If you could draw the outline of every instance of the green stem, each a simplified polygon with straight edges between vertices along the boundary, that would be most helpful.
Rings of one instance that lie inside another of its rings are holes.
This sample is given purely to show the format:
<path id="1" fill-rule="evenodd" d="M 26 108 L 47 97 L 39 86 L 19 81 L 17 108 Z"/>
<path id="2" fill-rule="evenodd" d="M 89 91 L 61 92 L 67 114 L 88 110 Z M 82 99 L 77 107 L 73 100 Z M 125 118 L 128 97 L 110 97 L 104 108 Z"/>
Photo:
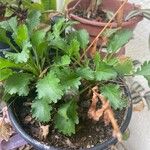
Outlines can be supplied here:
<path id="1" fill-rule="evenodd" d="M 39 68 L 40 72 L 42 71 L 41 68 L 39 61 L 39 58 L 35 49 L 33 47 L 33 51 L 36 61 L 37 67 Z"/>
<path id="2" fill-rule="evenodd" d="M 85 88 L 79 92 L 79 96 L 80 95 L 85 92 L 85 91 L 93 86 L 93 84 L 91 84 L 89 85 Z"/>

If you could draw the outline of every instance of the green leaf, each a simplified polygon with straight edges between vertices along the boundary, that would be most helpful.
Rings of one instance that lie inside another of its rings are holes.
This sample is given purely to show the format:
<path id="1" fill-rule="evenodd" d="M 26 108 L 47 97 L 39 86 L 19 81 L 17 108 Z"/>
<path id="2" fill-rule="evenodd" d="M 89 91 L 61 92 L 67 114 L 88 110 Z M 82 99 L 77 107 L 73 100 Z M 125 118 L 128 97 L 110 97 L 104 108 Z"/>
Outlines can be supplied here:
<path id="1" fill-rule="evenodd" d="M 87 67 L 83 67 L 85 68 L 78 68 L 77 70 L 77 74 L 84 79 L 89 80 L 94 80 L 95 76 L 94 77 L 94 72 L 91 68 Z"/>
<path id="2" fill-rule="evenodd" d="M 23 63 L 22 64 L 20 63 L 17 64 L 12 61 L 8 60 L 9 59 L 0 58 L 0 69 L 10 68 L 14 69 L 18 69 L 23 70 L 34 73 L 35 75 L 36 73 L 35 67 L 34 69 L 32 66 L 29 65 L 31 64 Z"/>
<path id="3" fill-rule="evenodd" d="M 37 27 L 40 23 L 40 19 L 41 15 L 40 11 L 36 11 L 34 10 L 32 11 L 28 14 L 27 23 L 28 28 L 29 32 L 29 34 L 32 34 L 33 30 L 37 28 Z"/>
<path id="4" fill-rule="evenodd" d="M 66 135 L 71 136 L 73 134 L 75 134 L 75 124 L 78 124 L 79 122 L 79 120 L 77 112 L 77 102 L 74 100 L 72 100 L 68 102 L 67 103 L 62 105 L 58 110 L 58 112 L 56 116 L 55 117 L 55 129 L 56 127 L 59 131 L 60 132 L 61 132 Z"/>
<path id="5" fill-rule="evenodd" d="M 117 50 L 118 50 L 124 46 L 126 43 L 127 45 L 127 43 L 133 36 L 133 32 L 132 30 L 122 29 L 120 30 L 119 30 L 114 34 L 111 36 L 108 42 L 107 48 L 108 52 L 117 52 Z"/>
<path id="6" fill-rule="evenodd" d="M 28 49 L 32 46 L 31 45 L 28 41 L 28 43 L 25 42 L 22 47 L 23 47 L 22 51 L 18 53 L 6 52 L 5 53 L 5 57 L 11 60 L 15 61 L 15 63 L 23 63 L 28 61 L 29 57 L 30 50 Z"/>
<path id="7" fill-rule="evenodd" d="M 93 59 L 95 66 L 96 70 L 98 70 L 101 62 L 100 53 L 98 52 L 96 52 Z"/>
<path id="8" fill-rule="evenodd" d="M 29 40 L 28 31 L 27 26 L 24 24 L 22 24 L 18 26 L 16 34 L 13 34 L 13 36 L 15 40 L 15 41 L 20 47 L 21 49 L 23 45 L 23 44 Z"/>
<path id="9" fill-rule="evenodd" d="M 111 78 L 116 78 L 117 77 L 117 73 L 114 69 L 113 67 L 108 65 L 103 62 L 102 61 L 99 65 L 99 69 L 98 67 L 97 70 L 95 72 L 95 77 L 97 81 L 106 80 L 113 79 Z"/>
<path id="10" fill-rule="evenodd" d="M 138 68 L 135 74 L 138 75 L 142 75 L 147 79 L 149 86 L 150 84 L 150 61 L 146 62 L 144 62 L 140 68 Z"/>
<path id="11" fill-rule="evenodd" d="M 36 100 L 33 102 L 31 108 L 32 106 L 32 116 L 34 117 L 41 122 L 49 122 L 51 118 L 51 114 L 52 108 L 48 103 L 47 101 L 43 99 L 38 99 L 40 100 Z"/>
<path id="12" fill-rule="evenodd" d="M 37 48 L 36 50 L 37 54 L 39 57 L 39 58 L 43 59 L 43 57 L 47 56 L 48 48 L 48 43 L 49 42 L 45 41 L 41 43 L 40 43 Z"/>
<path id="13" fill-rule="evenodd" d="M 68 66 L 71 62 L 71 60 L 69 56 L 67 55 L 65 55 L 61 57 L 57 63 L 56 61 L 56 65 L 59 66 Z"/>
<path id="14" fill-rule="evenodd" d="M 13 32 L 14 33 L 18 32 L 17 31 L 17 26 L 18 24 L 17 17 L 13 17 L 11 18 L 7 21 Z"/>
<path id="15" fill-rule="evenodd" d="M 142 66 L 141 67 L 137 69 L 136 73 L 137 75 L 150 76 L 150 61 L 148 62 L 144 62 Z"/>
<path id="16" fill-rule="evenodd" d="M 36 86 L 37 87 L 38 99 L 45 99 L 50 103 L 55 102 L 53 103 L 57 103 L 57 100 L 61 99 L 62 95 L 63 95 L 62 88 L 60 84 L 60 80 L 53 74 L 55 73 L 49 72 L 44 78 L 39 80 Z"/>
<path id="17" fill-rule="evenodd" d="M 5 86 L 5 92 L 8 93 L 12 95 L 13 94 L 18 94 L 20 96 L 27 96 L 29 92 L 29 88 L 28 85 L 30 82 L 30 80 L 34 77 L 30 74 L 26 73 L 15 73 L 12 75 L 7 79 L 4 88 Z"/>
<path id="18" fill-rule="evenodd" d="M 5 30 L 1 28 L 0 29 L 0 34 L 1 32 L 0 37 L 0 41 L 5 43 L 8 44 L 10 43 L 10 39 L 8 38 L 6 34 L 6 30 Z"/>
<path id="19" fill-rule="evenodd" d="M 30 10 L 43 11 L 44 9 L 42 5 L 42 4 L 34 2 L 35 3 L 32 3 L 27 0 L 23 0 L 22 2 L 24 6 Z"/>
<path id="20" fill-rule="evenodd" d="M 9 68 L 17 68 L 20 67 L 18 68 L 22 67 L 22 64 L 16 64 L 13 62 L 3 58 L 0 58 L 0 69 Z"/>
<path id="21" fill-rule="evenodd" d="M 54 37 L 54 35 L 50 33 L 49 35 L 48 33 L 48 38 L 49 46 L 54 47 L 52 48 L 59 49 L 65 51 L 66 51 L 66 45 L 67 45 L 66 41 L 62 38 L 58 36 L 59 37 Z"/>
<path id="22" fill-rule="evenodd" d="M 10 69 L 4 69 L 0 70 L 0 81 L 2 81 L 6 79 L 13 74 L 13 71 Z"/>
<path id="23" fill-rule="evenodd" d="M 80 48 L 80 44 L 76 39 L 72 39 L 74 40 L 71 40 L 70 44 L 68 44 L 66 52 L 70 57 L 76 56 L 74 57 L 78 58 L 80 57 L 80 52 L 79 54 Z"/>
<path id="24" fill-rule="evenodd" d="M 106 97 L 110 103 L 113 108 L 116 109 L 121 109 L 126 106 L 126 103 L 127 101 L 123 99 L 121 90 L 120 89 L 119 85 L 111 84 L 107 84 L 109 85 L 104 85 L 101 89 L 101 91 L 102 95 Z"/>
<path id="25" fill-rule="evenodd" d="M 118 31 L 119 29 L 120 28 L 115 28 L 109 29 L 109 28 L 105 30 L 102 34 L 104 37 L 108 37 L 108 38 Z"/>
<path id="26" fill-rule="evenodd" d="M 59 20 L 58 18 L 58 22 L 57 20 L 53 27 L 53 32 L 55 37 L 59 37 L 60 35 L 63 31 L 64 30 L 62 30 L 65 23 L 65 18 L 60 18 Z"/>
<path id="27" fill-rule="evenodd" d="M 63 84 L 63 89 L 67 92 L 69 90 L 73 90 L 71 89 L 76 90 L 80 89 L 79 88 L 80 83 L 81 85 L 80 79 L 82 78 L 78 76 L 75 71 L 71 70 L 68 68 L 64 68 L 64 70 L 63 68 L 57 76 L 60 78 L 61 84 L 62 86 Z"/>
<path id="28" fill-rule="evenodd" d="M 77 39 L 80 44 L 80 47 L 83 49 L 85 49 L 87 46 L 89 42 L 89 35 L 87 31 L 85 30 L 81 30 L 77 31 Z"/>
<path id="29" fill-rule="evenodd" d="M 127 57 L 123 58 L 120 58 L 119 62 L 114 66 L 115 70 L 121 75 L 125 75 L 130 74 L 133 72 L 133 63 L 131 59 Z"/>
<path id="30" fill-rule="evenodd" d="M 57 9 L 56 6 L 57 8 L 56 4 L 56 0 L 41 0 L 43 6 L 45 11 L 48 10 L 56 10 Z"/>
<path id="31" fill-rule="evenodd" d="M 34 32 L 33 33 L 31 37 L 31 41 L 33 46 L 37 48 L 44 40 L 45 36 L 46 36 L 46 32 L 48 31 L 45 30 L 38 30 Z"/>
<path id="32" fill-rule="evenodd" d="M 3 21 L 0 22 L 0 28 L 2 28 L 6 30 L 6 31 L 15 32 L 16 34 L 17 28 L 17 23 L 18 25 L 17 18 L 15 17 L 11 17 L 9 20 Z"/>

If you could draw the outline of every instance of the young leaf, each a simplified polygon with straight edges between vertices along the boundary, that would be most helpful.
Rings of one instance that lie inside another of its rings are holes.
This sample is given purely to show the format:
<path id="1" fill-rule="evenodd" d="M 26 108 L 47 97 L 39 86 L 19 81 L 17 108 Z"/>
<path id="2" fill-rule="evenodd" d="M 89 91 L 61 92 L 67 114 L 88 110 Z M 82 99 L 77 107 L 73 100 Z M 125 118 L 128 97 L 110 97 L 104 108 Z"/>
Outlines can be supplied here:
<path id="1" fill-rule="evenodd" d="M 20 64 L 16 64 L 13 62 L 3 58 L 0 58 L 0 69 L 9 68 L 13 68 L 22 67 L 22 65 Z"/>
<path id="2" fill-rule="evenodd" d="M 2 81 L 6 79 L 13 74 L 13 71 L 10 69 L 4 69 L 0 70 L 0 81 Z"/>
<path id="3" fill-rule="evenodd" d="M 39 80 L 37 83 L 36 88 L 37 86 L 38 99 L 45 99 L 50 103 L 54 102 L 55 104 L 57 101 L 57 100 L 61 99 L 62 95 L 63 95 L 62 88 L 60 84 L 60 80 L 57 78 L 53 72 L 49 72 L 44 78 Z"/>
<path id="4" fill-rule="evenodd" d="M 30 80 L 34 77 L 30 74 L 26 73 L 15 73 L 9 77 L 6 81 L 5 86 L 4 84 L 5 90 L 5 92 L 11 94 L 11 95 L 14 94 L 18 94 L 20 96 L 27 96 L 29 92 L 29 88 L 28 85 L 30 82 Z"/>
<path id="5" fill-rule="evenodd" d="M 29 39 L 27 26 L 25 24 L 21 24 L 20 26 L 19 24 L 16 34 L 13 34 L 13 36 L 15 40 L 15 41 L 20 47 L 21 49 L 23 44 L 23 43 L 27 42 Z"/>
<path id="6" fill-rule="evenodd" d="M 33 117 L 34 117 L 41 122 L 49 122 L 51 118 L 51 113 L 50 112 L 52 111 L 52 107 L 49 105 L 47 101 L 43 99 L 38 99 L 40 100 L 36 100 L 33 102 L 31 108 L 32 106 L 32 113 Z"/>
<path id="7" fill-rule="evenodd" d="M 75 134 L 75 124 L 78 124 L 79 122 L 79 120 L 77 112 L 77 104 L 75 100 L 72 100 L 63 105 L 58 109 L 58 112 L 55 117 L 55 129 L 56 127 L 59 131 L 60 132 L 61 132 L 66 135 L 71 136 L 73 134 Z"/>
<path id="8" fill-rule="evenodd" d="M 37 27 L 40 23 L 40 21 L 41 13 L 38 11 L 34 11 L 36 10 L 32 11 L 31 11 L 28 16 L 27 20 L 27 24 L 29 32 L 29 34 L 32 34 L 33 30 L 37 28 Z"/>
<path id="9" fill-rule="evenodd" d="M 2 28 L 6 30 L 6 31 L 15 32 L 16 34 L 17 28 L 17 23 L 18 25 L 17 18 L 15 17 L 11 17 L 9 20 L 3 21 L 0 22 L 0 28 Z"/>
<path id="10" fill-rule="evenodd" d="M 29 49 L 31 46 L 32 45 L 28 42 L 29 43 L 25 42 L 22 47 L 23 47 L 22 51 L 18 53 L 6 52 L 5 53 L 5 57 L 11 60 L 12 60 L 17 63 L 22 63 L 27 62 L 29 58 L 29 54 L 30 50 Z"/>
<path id="11" fill-rule="evenodd" d="M 102 95 L 106 97 L 110 103 L 113 108 L 116 109 L 120 109 L 126 106 L 126 102 L 122 97 L 122 93 L 119 87 L 119 85 L 111 84 L 107 84 L 109 85 L 104 85 L 101 89 L 101 91 Z"/>
<path id="12" fill-rule="evenodd" d="M 112 28 L 108 29 L 110 28 L 106 29 L 102 34 L 104 37 L 108 37 L 108 38 L 118 31 L 120 29 L 118 28 L 114 28 L 110 29 Z"/>
<path id="13" fill-rule="evenodd" d="M 68 68 L 65 68 L 61 70 L 58 76 L 59 76 L 59 77 L 61 81 L 62 86 L 63 84 L 63 89 L 67 92 L 69 90 L 73 89 L 77 89 L 78 90 L 79 89 L 79 85 L 81 84 L 80 80 L 81 78 L 76 74 L 77 73 L 73 71 Z"/>
<path id="14" fill-rule="evenodd" d="M 83 49 L 85 49 L 89 42 L 89 35 L 87 31 L 85 30 L 80 30 L 78 31 L 77 32 L 77 39 L 80 44 L 80 47 Z"/>
<path id="15" fill-rule="evenodd" d="M 100 65 L 101 61 L 100 53 L 98 52 L 96 52 L 93 59 L 95 66 L 96 70 L 98 70 Z"/>
<path id="16" fill-rule="evenodd" d="M 53 32 L 55 37 L 59 37 L 63 30 L 62 29 L 65 23 L 65 18 L 60 18 L 55 24 L 53 27 Z"/>
<path id="17" fill-rule="evenodd" d="M 46 32 L 48 31 L 44 30 L 38 30 L 34 32 L 33 33 L 31 37 L 31 41 L 33 46 L 37 48 L 41 43 L 42 42 L 43 42 L 46 35 Z"/>
<path id="18" fill-rule="evenodd" d="M 56 0 L 41 0 L 43 6 L 45 11 L 48 10 L 56 10 L 57 9 L 56 6 L 57 8 L 56 4 Z"/>
<path id="19" fill-rule="evenodd" d="M 78 68 L 77 70 L 77 74 L 84 79 L 89 80 L 94 80 L 94 76 L 95 78 L 94 73 L 94 72 L 91 68 L 87 67 L 82 67 L 84 68 Z"/>
<path id="20" fill-rule="evenodd" d="M 108 65 L 103 62 L 99 64 L 99 68 L 97 68 L 97 70 L 95 72 L 95 77 L 97 81 L 106 80 L 113 79 L 111 78 L 116 78 L 117 77 L 117 73 L 114 69 L 113 67 Z"/>
<path id="21" fill-rule="evenodd" d="M 43 4 L 41 4 L 37 2 L 32 3 L 27 0 L 23 0 L 25 1 L 22 1 L 23 7 L 24 5 L 27 9 L 32 10 L 40 11 L 44 11 L 44 9 L 42 5 Z"/>
<path id="22" fill-rule="evenodd" d="M 56 63 L 57 66 L 68 66 L 71 62 L 71 60 L 69 56 L 67 55 L 63 55 L 65 56 L 62 56 L 60 60 L 57 62 Z"/>
<path id="23" fill-rule="evenodd" d="M 80 47 L 80 43 L 75 39 L 73 39 L 73 41 L 72 39 L 70 43 L 67 47 L 66 53 L 71 57 L 76 56 L 74 57 L 79 58 L 80 54 L 79 53 Z"/>
<path id="24" fill-rule="evenodd" d="M 137 75 L 150 76 L 150 61 L 148 62 L 144 62 L 142 66 L 141 67 L 137 69 L 136 73 Z"/>
<path id="25" fill-rule="evenodd" d="M 34 73 L 35 74 L 37 74 L 37 72 L 35 68 L 31 66 L 29 65 L 31 64 L 24 63 L 20 63 L 16 64 L 15 62 L 11 61 L 7 60 L 9 59 L 0 58 L 0 70 L 3 69 L 8 68 L 15 69 L 19 69 Z"/>
<path id="26" fill-rule="evenodd" d="M 137 70 L 135 74 L 138 75 L 142 75 L 148 80 L 149 86 L 150 84 L 150 61 L 148 62 L 144 62 L 143 65 L 139 68 Z"/>
<path id="27" fill-rule="evenodd" d="M 111 36 L 108 42 L 107 48 L 108 52 L 117 52 L 117 50 L 118 50 L 124 46 L 133 36 L 133 32 L 132 30 L 122 29 L 120 30 L 119 30 L 114 34 Z"/>
<path id="28" fill-rule="evenodd" d="M 133 71 L 133 63 L 131 59 L 127 57 L 123 57 L 121 58 L 120 58 L 118 63 L 114 66 L 115 70 L 121 75 L 131 74 Z"/>

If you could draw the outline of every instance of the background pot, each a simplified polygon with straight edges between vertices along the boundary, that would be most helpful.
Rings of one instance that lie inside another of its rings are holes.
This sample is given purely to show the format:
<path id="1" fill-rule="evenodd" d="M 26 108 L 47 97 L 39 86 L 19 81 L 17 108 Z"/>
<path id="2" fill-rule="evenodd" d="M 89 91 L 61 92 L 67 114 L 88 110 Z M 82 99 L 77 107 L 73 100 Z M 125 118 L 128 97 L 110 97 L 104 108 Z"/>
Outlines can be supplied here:
<path id="1" fill-rule="evenodd" d="M 73 27 L 78 30 L 79 29 L 86 29 L 88 32 L 90 36 L 90 41 L 91 43 L 98 34 L 105 26 L 108 23 L 104 22 L 100 22 L 92 20 L 85 19 L 74 14 L 71 8 L 76 4 L 78 0 L 73 0 L 75 1 L 71 1 L 67 6 L 67 9 L 68 17 L 73 20 L 78 22 L 80 22 Z M 112 12 L 116 12 L 120 6 L 121 5 L 120 0 L 104 0 L 101 6 L 100 7 L 104 9 Z M 134 17 L 128 21 L 124 21 L 122 24 L 122 28 L 134 30 L 134 29 L 136 26 L 143 18 L 142 16 L 137 16 L 135 17 Z M 130 3 L 126 3 L 124 6 L 124 17 L 126 17 L 130 11 L 135 10 L 140 8 L 136 6 L 135 5 Z M 91 0 L 82 0 L 80 4 L 81 8 L 86 9 L 88 8 L 90 1 Z M 118 26 L 119 25 L 115 22 L 113 22 L 107 27 L 110 28 L 117 28 Z M 125 54 L 125 51 L 122 50 L 122 52 L 119 52 L 118 55 L 122 55 Z M 101 39 L 99 39 L 99 44 L 101 41 Z"/>
<path id="2" fill-rule="evenodd" d="M 20 124 L 18 118 L 17 119 L 17 114 L 15 112 L 15 101 L 9 105 L 8 110 L 9 116 L 12 124 L 16 130 L 25 141 L 32 145 L 35 149 L 40 150 L 61 150 L 60 148 L 56 148 L 52 146 L 49 146 L 39 142 L 39 141 L 36 140 L 26 133 Z M 129 100 L 129 105 L 128 105 L 126 113 L 121 126 L 121 131 L 123 134 L 126 130 L 128 126 L 131 119 L 132 111 L 132 105 L 130 92 L 127 86 L 125 88 L 125 94 L 128 96 Z M 117 143 L 117 139 L 113 137 L 112 136 L 109 140 L 101 144 L 98 144 L 94 147 L 86 150 L 107 150 L 110 146 L 115 144 Z M 15 100 L 18 101 L 18 99 Z M 20 99 L 19 101 L 21 101 Z"/>

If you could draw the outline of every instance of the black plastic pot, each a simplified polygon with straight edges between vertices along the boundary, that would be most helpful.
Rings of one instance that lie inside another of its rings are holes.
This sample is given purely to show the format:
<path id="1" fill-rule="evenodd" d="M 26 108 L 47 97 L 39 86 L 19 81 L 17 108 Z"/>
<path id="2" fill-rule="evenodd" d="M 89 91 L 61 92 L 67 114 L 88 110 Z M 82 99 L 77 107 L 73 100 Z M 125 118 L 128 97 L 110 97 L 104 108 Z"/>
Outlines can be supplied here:
<path id="1" fill-rule="evenodd" d="M 0 42 L 0 57 L 4 57 L 3 52 L 6 51 L 10 51 L 10 49 L 9 45 L 6 44 L 2 42 Z"/>
<path id="2" fill-rule="evenodd" d="M 6 51 L 10 51 L 11 50 L 9 45 L 5 43 L 0 41 L 0 57 L 4 57 L 4 54 L 2 54 Z M 12 44 L 15 44 L 13 40 L 12 37 L 12 33 L 11 32 L 7 32 L 7 36 L 10 40 Z M 17 45 L 15 45 L 15 46 L 16 46 Z"/>
<path id="3" fill-rule="evenodd" d="M 56 148 L 52 146 L 49 146 L 39 142 L 39 141 L 36 140 L 26 133 L 19 123 L 19 121 L 15 112 L 15 110 L 14 103 L 12 103 L 8 109 L 9 116 L 12 123 L 12 124 L 16 130 L 21 136 L 25 141 L 32 145 L 35 149 L 40 150 L 61 150 L 60 148 Z M 124 120 L 121 126 L 121 131 L 123 134 L 126 130 L 128 126 L 131 119 L 132 111 L 132 104 L 130 92 L 128 88 L 129 87 L 125 87 L 125 94 L 128 96 L 129 100 L 129 104 L 126 111 L 126 116 L 125 114 Z M 112 136 L 109 140 L 101 144 L 98 144 L 94 147 L 86 150 L 108 150 L 109 149 L 111 145 L 115 145 L 117 143 L 117 139 L 113 137 Z M 85 150 L 87 149 L 83 149 Z"/>

